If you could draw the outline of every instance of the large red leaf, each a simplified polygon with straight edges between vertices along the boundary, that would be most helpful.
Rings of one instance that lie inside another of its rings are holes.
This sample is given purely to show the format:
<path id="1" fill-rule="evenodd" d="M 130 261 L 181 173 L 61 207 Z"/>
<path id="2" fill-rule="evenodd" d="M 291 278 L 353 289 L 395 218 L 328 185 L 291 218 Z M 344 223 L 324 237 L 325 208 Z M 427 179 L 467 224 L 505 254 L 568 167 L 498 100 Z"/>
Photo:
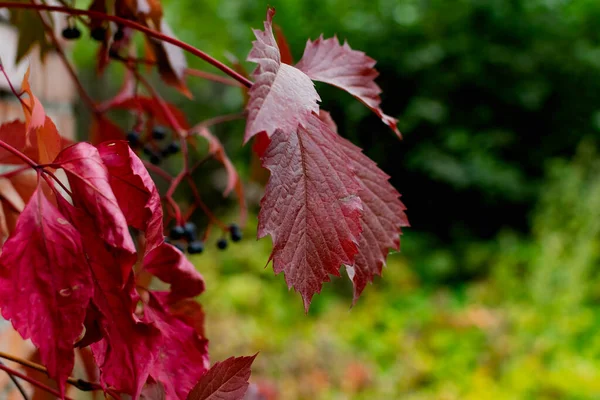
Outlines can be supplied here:
<path id="1" fill-rule="evenodd" d="M 183 253 L 169 243 L 164 243 L 146 255 L 143 261 L 143 268 L 163 281 L 171 284 L 171 290 L 169 296 L 169 303 L 174 303 L 185 298 L 197 296 L 203 292 L 205 288 L 205 283 L 202 276 L 187 259 Z"/>
<path id="2" fill-rule="evenodd" d="M 330 281 L 329 274 L 339 275 L 339 269 L 342 264 L 352 265 L 358 249 L 358 242 L 361 230 L 361 202 L 358 196 L 360 186 L 348 164 L 344 154 L 339 149 L 335 134 L 316 115 L 311 114 L 306 128 L 300 127 L 289 134 L 279 131 L 272 137 L 269 145 L 262 155 L 263 164 L 271 173 L 262 201 L 259 215 L 258 238 L 271 235 L 273 242 L 272 258 L 275 274 L 284 271 L 287 284 L 301 293 L 307 311 L 313 294 L 320 292 L 323 282 Z"/>
<path id="3" fill-rule="evenodd" d="M 251 365 L 257 355 L 252 356 L 240 357 L 231 357 L 221 362 L 217 362 L 201 379 L 188 396 L 186 400 L 242 400 L 248 388 L 248 381 L 251 374 Z"/>
<path id="4" fill-rule="evenodd" d="M 110 184 L 120 207 L 129 225 L 145 233 L 145 254 L 149 253 L 164 242 L 163 227 L 163 215 L 160 196 L 152 179 L 142 162 L 125 141 L 104 142 L 97 147 L 101 158 L 108 170 Z"/>
<path id="5" fill-rule="evenodd" d="M 312 111 L 317 112 L 319 108 L 317 103 L 320 99 L 310 78 L 298 69 L 281 62 L 279 49 L 272 31 L 272 18 L 275 13 L 274 8 L 269 8 L 264 26 L 264 31 L 253 30 L 257 40 L 253 42 L 253 47 L 248 56 L 247 60 L 258 64 L 253 76 L 255 81 L 249 92 L 250 98 L 247 107 L 248 115 L 244 141 L 246 142 L 257 134 L 264 131 L 270 136 L 274 134 L 276 130 L 281 130 L 287 134 L 296 130 L 298 124 L 306 124 L 306 120 Z"/>
<path id="6" fill-rule="evenodd" d="M 59 207 L 81 233 L 88 266 L 92 274 L 94 285 L 94 293 L 89 313 L 95 317 L 86 323 L 87 333 L 95 338 L 89 342 L 101 339 L 90 346 L 101 373 L 101 383 L 106 386 L 112 386 L 137 398 L 150 373 L 150 369 L 155 360 L 160 336 L 159 330 L 151 324 L 140 321 L 134 312 L 139 299 L 135 289 L 135 282 L 132 268 L 136 258 L 124 258 L 119 248 L 104 241 L 95 225 L 94 218 L 86 208 L 73 207 L 63 199 L 59 199 Z M 124 271 L 128 272 L 124 283 L 122 275 Z"/>
<path id="7" fill-rule="evenodd" d="M 23 338 L 30 338 L 39 349 L 42 361 L 48 369 L 49 375 L 57 381 L 61 393 L 64 393 L 66 379 L 71 373 L 74 363 L 74 352 L 73 345 L 81 333 L 87 307 L 93 292 L 91 277 L 86 261 L 81 240 L 81 233 L 46 198 L 39 185 L 33 196 L 19 217 L 15 232 L 4 245 L 0 259 L 0 308 L 4 317 L 11 320 L 15 328 Z"/>
<path id="8" fill-rule="evenodd" d="M 129 233 L 126 219 L 112 190 L 110 183 L 110 176 L 96 148 L 88 143 L 78 143 L 62 151 L 55 160 L 55 164 L 66 170 L 73 196 L 73 205 L 86 211 L 93 225 L 96 234 L 108 245 L 114 248 L 119 253 L 119 258 L 123 267 L 120 275 L 124 284 L 130 273 L 129 268 L 135 261 L 135 247 Z"/>
<path id="9" fill-rule="evenodd" d="M 346 157 L 347 163 L 354 171 L 360 184 L 359 196 L 363 206 L 363 214 L 361 220 L 362 231 L 359 243 L 359 251 L 355 258 L 354 264 L 346 264 L 347 272 L 354 285 L 354 301 L 355 303 L 368 282 L 372 282 L 374 275 L 380 275 L 388 253 L 390 249 L 398 250 L 400 243 L 399 235 L 402 227 L 409 226 L 408 220 L 404 211 L 405 207 L 399 199 L 400 195 L 389 182 L 389 176 L 379 169 L 376 163 L 363 154 L 360 148 L 335 133 L 337 129 L 328 112 L 320 111 L 320 117 L 331 129 L 328 134 L 334 135 Z"/>
<path id="10" fill-rule="evenodd" d="M 144 309 L 144 318 L 148 323 L 152 323 L 161 331 L 161 340 L 158 346 L 158 355 L 150 373 L 151 377 L 162 384 L 165 390 L 167 400 L 185 400 L 189 392 L 209 368 L 208 347 L 208 341 L 197 333 L 193 328 L 169 313 L 166 307 L 167 298 L 171 293 L 150 293 L 149 300 Z"/>
<path id="11" fill-rule="evenodd" d="M 44 164 L 52 162 L 63 146 L 63 140 L 58 133 L 54 124 L 49 117 L 45 117 L 45 122 L 40 126 L 32 130 L 36 134 L 31 136 L 29 142 L 27 142 L 27 128 L 24 122 L 15 120 L 4 124 L 0 126 L 0 139 L 23 153 L 34 161 Z M 4 148 L 0 148 L 0 164 L 24 164 L 23 160 Z"/>
<path id="12" fill-rule="evenodd" d="M 322 36 L 313 42 L 308 40 L 303 57 L 295 66 L 315 81 L 319 81 L 333 85 L 346 91 L 362 102 L 378 115 L 384 123 L 391 127 L 399 137 L 400 133 L 396 125 L 397 120 L 383 113 L 380 107 L 381 100 L 379 96 L 381 89 L 373 80 L 379 75 L 373 67 L 377 62 L 363 52 L 351 49 L 346 41 L 343 45 L 339 44 L 337 37 L 326 39 Z"/>

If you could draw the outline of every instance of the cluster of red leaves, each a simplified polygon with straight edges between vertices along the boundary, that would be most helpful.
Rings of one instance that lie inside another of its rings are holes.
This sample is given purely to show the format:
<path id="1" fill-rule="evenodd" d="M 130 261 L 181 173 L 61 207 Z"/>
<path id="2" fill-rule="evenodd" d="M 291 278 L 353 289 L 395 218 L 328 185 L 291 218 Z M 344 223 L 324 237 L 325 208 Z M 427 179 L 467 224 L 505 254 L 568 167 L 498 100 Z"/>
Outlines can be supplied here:
<path id="1" fill-rule="evenodd" d="M 14 226 L 3 225 L 3 236 L 10 235 L 2 247 L 0 258 L 0 309 L 23 338 L 29 338 L 39 350 L 41 359 L 63 395 L 66 381 L 74 366 L 74 347 L 90 346 L 99 369 L 102 386 L 138 398 L 141 394 L 153 399 L 157 390 L 167 399 L 185 399 L 198 382 L 193 400 L 208 398 L 202 394 L 223 390 L 221 383 L 225 382 L 227 391 L 245 391 L 253 357 L 226 360 L 223 364 L 218 364 L 207 374 L 209 363 L 201 306 L 189 299 L 203 293 L 205 286 L 203 278 L 179 250 L 164 241 L 161 199 L 155 185 L 143 164 L 125 141 L 109 141 L 95 147 L 85 142 L 65 146 L 51 120 L 45 114 L 40 102 L 29 90 L 26 76 L 22 87 L 29 97 L 23 100 L 26 122 L 15 121 L 0 126 L 0 138 L 7 146 L 2 148 L 0 159 L 2 164 L 30 164 L 39 173 L 17 172 L 2 182 L 2 218 L 6 222 L 6 208 L 16 214 Z M 139 285 L 149 273 L 170 285 L 170 291 L 153 291 Z M 58 168 L 66 173 L 69 187 L 60 192 L 51 178 Z M 33 184 L 33 189 L 19 193 L 16 188 Z"/>
<path id="2" fill-rule="evenodd" d="M 409 224 L 397 192 L 389 183 L 388 177 L 357 147 L 337 134 L 337 128 L 327 112 L 319 109 L 320 98 L 314 87 L 313 80 L 325 82 L 347 91 L 372 110 L 399 135 L 395 119 L 384 114 L 380 108 L 380 89 L 373 80 L 379 74 L 373 68 L 375 61 L 359 51 L 353 50 L 345 43 L 341 46 L 336 38 L 309 40 L 302 58 L 294 67 L 284 62 L 292 62 L 286 45 L 283 56 L 272 30 L 272 19 L 275 12 L 272 8 L 268 10 L 264 31 L 254 30 L 257 39 L 247 59 L 258 64 L 254 74 L 255 83 L 250 90 L 245 141 L 256 137 L 254 148 L 271 174 L 260 207 L 258 237 L 270 235 L 273 241 L 272 259 L 276 273 L 284 272 L 287 283 L 302 294 L 306 311 L 314 294 L 320 292 L 323 282 L 329 281 L 329 274 L 339 276 L 340 265 L 345 265 L 354 286 L 354 302 L 358 298 L 368 282 L 380 274 L 389 250 L 399 248 L 400 228 Z"/>

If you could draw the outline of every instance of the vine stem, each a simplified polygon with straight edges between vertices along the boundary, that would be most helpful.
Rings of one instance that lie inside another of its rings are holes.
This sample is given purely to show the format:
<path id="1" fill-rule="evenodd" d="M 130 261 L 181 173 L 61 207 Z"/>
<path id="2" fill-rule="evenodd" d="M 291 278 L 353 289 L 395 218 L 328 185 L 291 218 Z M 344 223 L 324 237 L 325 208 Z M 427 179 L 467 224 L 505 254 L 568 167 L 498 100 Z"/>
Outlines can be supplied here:
<path id="1" fill-rule="evenodd" d="M 95 11 L 77 9 L 61 6 L 54 6 L 43 4 L 36 4 L 13 2 L 0 1 L 0 8 L 25 9 L 29 9 L 51 11 L 64 13 L 72 15 L 85 15 L 97 19 L 111 21 L 128 27 L 144 33 L 149 37 L 169 43 L 178 47 L 202 59 L 225 73 L 245 86 L 252 87 L 252 82 L 231 68 L 202 51 L 190 45 L 175 38 L 154 30 L 136 22 L 124 18 Z"/>
<path id="2" fill-rule="evenodd" d="M 63 397 L 59 392 L 52 388 L 40 382 L 6 366 L 5 364 L 0 364 L 0 370 L 3 370 L 9 374 L 28 382 L 33 385 L 47 392 L 52 394 L 58 398 L 63 398 L 66 400 L 73 400 L 66 396 Z"/>
<path id="3" fill-rule="evenodd" d="M 12 361 L 21 365 L 46 374 L 47 376 L 48 372 L 44 366 L 21 358 L 10 354 L 6 353 L 0 351 L 0 358 Z M 82 391 L 87 391 L 104 390 L 100 384 L 91 382 L 76 378 L 72 377 L 68 377 L 67 382 Z M 115 391 L 110 389 L 106 389 L 106 392 L 116 399 L 120 399 L 118 395 Z"/>
<path id="4" fill-rule="evenodd" d="M 235 80 L 224 77 L 219 75 L 204 71 L 195 69 L 188 68 L 185 70 L 185 74 L 188 75 L 203 78 L 209 80 L 227 85 L 239 87 L 244 87 L 244 85 L 239 82 Z"/>
<path id="5" fill-rule="evenodd" d="M 20 393 L 24 400 L 29 400 L 29 398 L 25 390 L 21 384 L 11 373 L 7 372 L 7 374 Z M 1 361 L 0 361 L 0 365 L 6 365 Z"/>

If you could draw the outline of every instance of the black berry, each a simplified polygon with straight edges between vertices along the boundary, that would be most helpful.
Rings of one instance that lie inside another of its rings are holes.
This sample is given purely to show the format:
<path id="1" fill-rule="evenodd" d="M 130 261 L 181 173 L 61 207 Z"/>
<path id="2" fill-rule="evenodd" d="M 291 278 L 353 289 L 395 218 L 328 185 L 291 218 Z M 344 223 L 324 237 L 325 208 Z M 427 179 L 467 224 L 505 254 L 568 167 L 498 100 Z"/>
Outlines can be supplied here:
<path id="1" fill-rule="evenodd" d="M 230 230 L 230 236 L 232 241 L 234 242 L 238 242 L 242 239 L 243 235 L 241 231 L 241 230 L 237 224 L 231 224 L 229 228 Z"/>
<path id="2" fill-rule="evenodd" d="M 194 241 L 196 238 L 196 234 L 197 230 L 196 229 L 196 225 L 192 222 L 188 222 L 183 227 L 184 231 L 183 238 L 188 241 Z"/>
<path id="3" fill-rule="evenodd" d="M 151 153 L 149 161 L 154 165 L 159 165 L 162 160 L 161 156 L 157 154 L 152 154 Z"/>
<path id="4" fill-rule="evenodd" d="M 158 140 L 163 140 L 167 135 L 167 131 L 164 127 L 160 126 L 155 126 L 152 131 L 152 138 Z"/>
<path id="5" fill-rule="evenodd" d="M 175 154 L 179 152 L 180 150 L 180 146 L 178 142 L 172 142 L 164 149 L 163 153 L 168 154 Z"/>
<path id="6" fill-rule="evenodd" d="M 204 243 L 201 241 L 196 240 L 191 242 L 188 246 L 187 250 L 189 254 L 198 254 L 203 252 L 204 250 Z"/>
<path id="7" fill-rule="evenodd" d="M 100 27 L 96 27 L 91 30 L 90 35 L 94 40 L 99 41 L 104 41 L 106 37 L 106 28 L 99 26 Z"/>
<path id="8" fill-rule="evenodd" d="M 70 40 L 78 39 L 78 38 L 82 36 L 80 30 L 76 27 L 67 27 L 63 29 L 62 34 L 63 38 Z"/>
<path id="9" fill-rule="evenodd" d="M 127 133 L 126 138 L 130 145 L 130 146 L 134 147 L 138 145 L 140 141 L 140 136 L 138 132 L 134 131 L 131 131 Z"/>
<path id="10" fill-rule="evenodd" d="M 182 244 L 178 243 L 177 243 L 173 245 L 175 246 L 175 247 L 182 252 L 186 253 L 185 252 L 185 248 Z"/>
<path id="11" fill-rule="evenodd" d="M 173 240 L 177 240 L 182 238 L 185 232 L 183 227 L 178 225 L 172 228 L 169 235 L 169 238 Z"/>
<path id="12" fill-rule="evenodd" d="M 223 250 L 225 250 L 227 247 L 228 243 L 226 239 L 224 238 L 222 238 L 217 241 L 217 245 L 218 249 Z"/>

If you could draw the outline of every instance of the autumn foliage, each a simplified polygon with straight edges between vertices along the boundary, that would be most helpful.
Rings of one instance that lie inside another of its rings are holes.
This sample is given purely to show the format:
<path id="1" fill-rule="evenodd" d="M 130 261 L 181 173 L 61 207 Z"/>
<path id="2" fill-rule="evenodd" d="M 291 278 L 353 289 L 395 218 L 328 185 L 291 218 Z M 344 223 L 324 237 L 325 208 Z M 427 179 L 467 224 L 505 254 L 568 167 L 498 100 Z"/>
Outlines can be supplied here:
<path id="1" fill-rule="evenodd" d="M 308 41 L 302 60 L 293 66 L 283 35 L 275 39 L 272 23 L 275 10 L 269 7 L 263 30 L 257 30 L 248 60 L 257 64 L 252 80 L 187 44 L 178 41 L 164 19 L 159 1 L 117 0 L 113 11 L 103 0 L 95 0 L 88 10 L 24 2 L 0 4 L 9 8 L 15 17 L 31 16 L 41 34 L 27 37 L 20 47 L 56 48 L 59 44 L 47 17 L 51 11 L 78 17 L 98 43 L 97 71 L 101 74 L 109 63 L 120 63 L 127 71 L 121 90 L 105 103 L 95 103 L 78 83 L 81 97 L 93 113 L 88 142 L 72 143 L 62 138 L 28 84 L 28 74 L 14 94 L 23 105 L 24 119 L 0 125 L 0 164 L 12 166 L 0 178 L 0 229 L 4 241 L 0 258 L 0 310 L 22 337 L 35 343 L 48 376 L 56 381 L 59 395 L 64 398 L 77 348 L 90 348 L 100 373 L 98 382 L 88 382 L 91 388 L 119 399 L 122 394 L 149 399 L 242 399 L 246 391 L 253 357 L 230 358 L 210 366 L 202 308 L 192 299 L 205 291 L 204 279 L 186 257 L 180 240 L 187 240 L 189 253 L 200 252 L 211 231 L 230 233 L 233 241 L 240 240 L 239 227 L 221 222 L 204 203 L 191 175 L 205 160 L 192 163 L 189 153 L 194 149 L 194 135 L 208 140 L 208 157 L 218 160 L 227 171 L 226 196 L 236 193 L 242 226 L 247 215 L 242 181 L 220 142 L 210 131 L 211 122 L 201 121 L 193 127 L 178 109 L 164 101 L 143 74 L 147 65 L 155 67 L 164 81 L 190 98 L 185 79 L 189 73 L 183 50 L 187 50 L 225 72 L 230 78 L 205 74 L 207 78 L 242 86 L 247 93 L 246 126 L 243 142 L 249 142 L 270 174 L 258 217 L 258 237 L 272 236 L 273 249 L 270 257 L 275 273 L 284 272 L 287 284 L 301 294 L 307 312 L 312 298 L 343 265 L 354 286 L 354 303 L 375 275 L 380 275 L 389 250 L 399 248 L 400 227 L 409 225 L 398 192 L 388 183 L 388 176 L 356 146 L 338 134 L 331 116 L 319 107 L 320 98 L 312 81 L 320 81 L 343 89 L 369 108 L 399 136 L 396 120 L 382 112 L 373 59 L 334 38 Z M 136 117 L 136 125 L 128 134 L 106 114 L 113 109 L 127 110 Z M 175 177 L 159 167 L 162 160 L 180 152 L 184 167 Z M 206 214 L 210 222 L 200 238 L 188 219 L 197 210 Z M 183 184 L 195 195 L 192 204 L 178 204 L 172 195 Z M 71 23 L 62 33 L 68 39 L 78 38 L 81 32 Z M 133 37 L 141 32 L 146 41 L 140 57 Z M 165 138 L 164 125 L 172 132 L 171 144 L 162 148 L 156 144 Z M 168 291 L 153 289 L 153 277 L 171 286 Z M 153 179 L 165 180 L 169 188 L 161 194 Z"/>

